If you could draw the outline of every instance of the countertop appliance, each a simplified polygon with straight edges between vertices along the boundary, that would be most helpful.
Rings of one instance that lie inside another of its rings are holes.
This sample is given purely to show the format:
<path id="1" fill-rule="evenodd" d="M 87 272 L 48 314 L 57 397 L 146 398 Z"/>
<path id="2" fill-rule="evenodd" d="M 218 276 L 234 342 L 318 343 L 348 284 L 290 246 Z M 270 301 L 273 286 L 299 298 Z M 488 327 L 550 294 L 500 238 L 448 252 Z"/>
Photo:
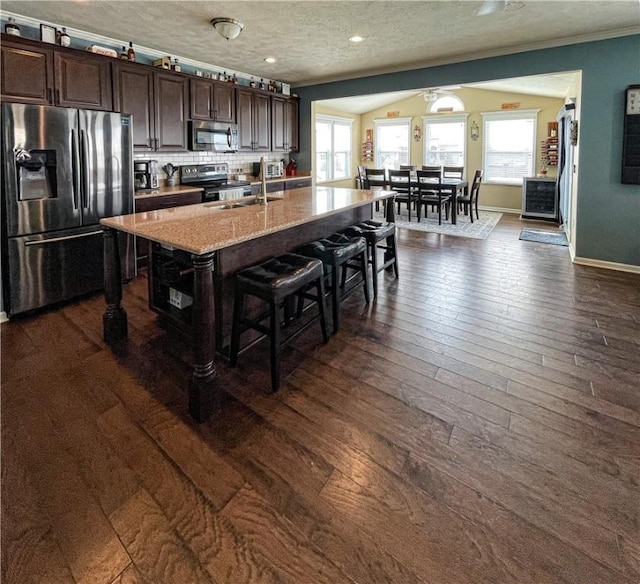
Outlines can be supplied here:
<path id="1" fill-rule="evenodd" d="M 236 124 L 229 123 L 202 121 L 192 121 L 189 123 L 190 133 L 190 143 L 192 151 L 236 152 L 238 148 L 238 129 Z"/>
<path id="2" fill-rule="evenodd" d="M 11 316 L 103 288 L 103 233 L 98 221 L 104 217 L 133 213 L 133 178 L 131 124 L 130 116 L 105 112 L 20 104 L 2 104 L 2 160 L 3 182 L 2 196 L 3 218 L 2 256 L 8 269 L 3 270 L 5 310 Z M 120 238 L 123 275 L 126 280 L 135 276 L 134 237 Z"/>
<path id="3" fill-rule="evenodd" d="M 251 195 L 251 186 L 249 182 L 245 181 L 230 181 L 228 178 L 228 164 L 224 163 L 217 163 L 213 164 L 181 166 L 181 183 L 185 185 L 196 186 L 204 188 L 203 201 L 227 200 Z"/>
<path id="4" fill-rule="evenodd" d="M 157 160 L 134 160 L 134 185 L 136 190 L 153 189 L 158 189 Z"/>
<path id="5" fill-rule="evenodd" d="M 275 161 L 269 162 L 265 162 L 266 176 L 265 178 L 276 178 L 284 176 L 284 161 Z M 260 162 L 254 162 L 253 165 L 253 176 L 257 178 L 261 178 L 260 172 L 261 174 Z"/>

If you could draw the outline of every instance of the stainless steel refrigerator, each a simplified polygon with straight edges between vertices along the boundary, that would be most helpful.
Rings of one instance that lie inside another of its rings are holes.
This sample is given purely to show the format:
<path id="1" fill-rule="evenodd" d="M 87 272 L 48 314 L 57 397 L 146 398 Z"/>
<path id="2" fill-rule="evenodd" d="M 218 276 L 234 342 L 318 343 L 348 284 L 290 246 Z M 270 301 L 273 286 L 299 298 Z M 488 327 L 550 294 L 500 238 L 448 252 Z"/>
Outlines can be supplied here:
<path id="1" fill-rule="evenodd" d="M 19 104 L 2 104 L 2 205 L 3 217 L 2 260 L 3 298 L 7 314 L 14 315 L 103 288 L 103 238 L 99 220 L 104 217 L 133 213 L 133 179 L 131 121 L 129 116 L 104 112 Z M 135 276 L 135 254 L 133 237 L 122 240 L 123 276 L 127 280 Z"/>

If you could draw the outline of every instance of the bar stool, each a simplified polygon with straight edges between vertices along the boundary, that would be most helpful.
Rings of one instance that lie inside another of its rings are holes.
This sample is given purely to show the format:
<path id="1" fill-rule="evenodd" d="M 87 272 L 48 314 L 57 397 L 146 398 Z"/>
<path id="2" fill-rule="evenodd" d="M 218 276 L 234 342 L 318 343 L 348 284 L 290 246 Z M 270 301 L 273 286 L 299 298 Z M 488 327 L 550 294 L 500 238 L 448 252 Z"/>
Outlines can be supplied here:
<path id="1" fill-rule="evenodd" d="M 270 340 L 270 362 L 272 391 L 277 391 L 280 384 L 280 349 L 299 335 L 319 319 L 324 343 L 328 342 L 324 300 L 325 296 L 323 263 L 319 260 L 291 253 L 287 253 L 254 266 L 241 270 L 237 275 L 230 349 L 230 366 L 235 367 L 238 359 L 240 335 L 247 330 L 252 329 L 268 335 Z M 317 302 L 319 314 L 300 327 L 285 340 L 281 340 L 282 316 L 282 306 L 294 295 L 298 296 L 299 315 L 301 314 L 304 298 Z M 244 295 L 256 296 L 269 304 L 269 309 L 253 319 L 244 317 Z M 260 323 L 268 317 L 269 327 Z M 309 293 L 309 289 L 315 286 L 316 295 Z"/>
<path id="2" fill-rule="evenodd" d="M 363 283 L 366 304 L 370 303 L 370 295 L 368 277 L 367 243 L 363 237 L 350 237 L 341 233 L 336 233 L 328 237 L 309 243 L 297 249 L 295 253 L 320 259 L 324 267 L 325 278 L 331 277 L 329 284 L 328 291 L 331 295 L 332 307 L 333 333 L 338 332 L 340 323 L 339 307 L 340 301 L 348 296 Z M 346 284 L 356 278 L 358 273 L 362 275 L 362 280 L 346 289 Z M 356 272 L 347 279 L 347 268 Z M 340 270 L 342 278 L 340 284 L 338 280 Z"/>
<path id="3" fill-rule="evenodd" d="M 396 225 L 392 222 L 380 222 L 371 220 L 368 220 L 352 225 L 345 230 L 345 234 L 352 237 L 364 237 L 367 243 L 369 262 L 372 266 L 373 294 L 377 298 L 378 286 L 378 273 L 388 268 L 393 265 L 394 274 L 396 279 L 399 277 L 395 235 Z M 383 265 L 378 266 L 377 248 L 385 250 Z M 386 244 L 380 243 L 386 240 Z"/>

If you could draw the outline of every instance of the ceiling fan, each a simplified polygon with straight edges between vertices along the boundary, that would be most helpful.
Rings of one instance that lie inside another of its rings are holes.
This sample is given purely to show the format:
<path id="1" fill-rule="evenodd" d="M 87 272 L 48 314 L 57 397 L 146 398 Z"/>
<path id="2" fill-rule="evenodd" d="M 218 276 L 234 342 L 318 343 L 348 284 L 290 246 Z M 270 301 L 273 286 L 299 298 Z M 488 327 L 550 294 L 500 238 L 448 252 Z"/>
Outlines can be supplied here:
<path id="1" fill-rule="evenodd" d="M 485 16 L 504 11 L 511 10 L 515 10 L 523 7 L 524 2 L 516 0 L 485 0 L 480 7 L 477 13 L 477 16 Z"/>
<path id="2" fill-rule="evenodd" d="M 454 95 L 451 90 L 460 89 L 460 86 L 447 86 L 445 87 L 435 88 L 431 88 L 424 91 L 423 96 L 425 100 L 428 104 L 427 108 L 431 107 L 440 97 L 450 95 Z"/>

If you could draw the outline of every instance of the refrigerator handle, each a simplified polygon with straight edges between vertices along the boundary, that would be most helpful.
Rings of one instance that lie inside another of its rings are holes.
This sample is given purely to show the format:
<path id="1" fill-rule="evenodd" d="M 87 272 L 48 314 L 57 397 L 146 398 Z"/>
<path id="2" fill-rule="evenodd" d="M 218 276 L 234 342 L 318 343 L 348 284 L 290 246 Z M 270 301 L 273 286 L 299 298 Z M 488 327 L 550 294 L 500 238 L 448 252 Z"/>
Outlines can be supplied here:
<path id="1" fill-rule="evenodd" d="M 79 131 L 80 137 L 80 146 L 81 190 L 81 202 L 83 208 L 88 208 L 89 192 L 88 159 L 87 144 L 86 133 L 83 129 Z"/>
<path id="2" fill-rule="evenodd" d="M 80 190 L 80 168 L 78 156 L 79 156 L 78 147 L 78 139 L 76 135 L 76 131 L 72 129 L 71 132 L 71 147 L 72 153 L 71 159 L 72 171 L 73 197 L 74 209 L 78 209 L 79 202 L 78 198 Z"/>

